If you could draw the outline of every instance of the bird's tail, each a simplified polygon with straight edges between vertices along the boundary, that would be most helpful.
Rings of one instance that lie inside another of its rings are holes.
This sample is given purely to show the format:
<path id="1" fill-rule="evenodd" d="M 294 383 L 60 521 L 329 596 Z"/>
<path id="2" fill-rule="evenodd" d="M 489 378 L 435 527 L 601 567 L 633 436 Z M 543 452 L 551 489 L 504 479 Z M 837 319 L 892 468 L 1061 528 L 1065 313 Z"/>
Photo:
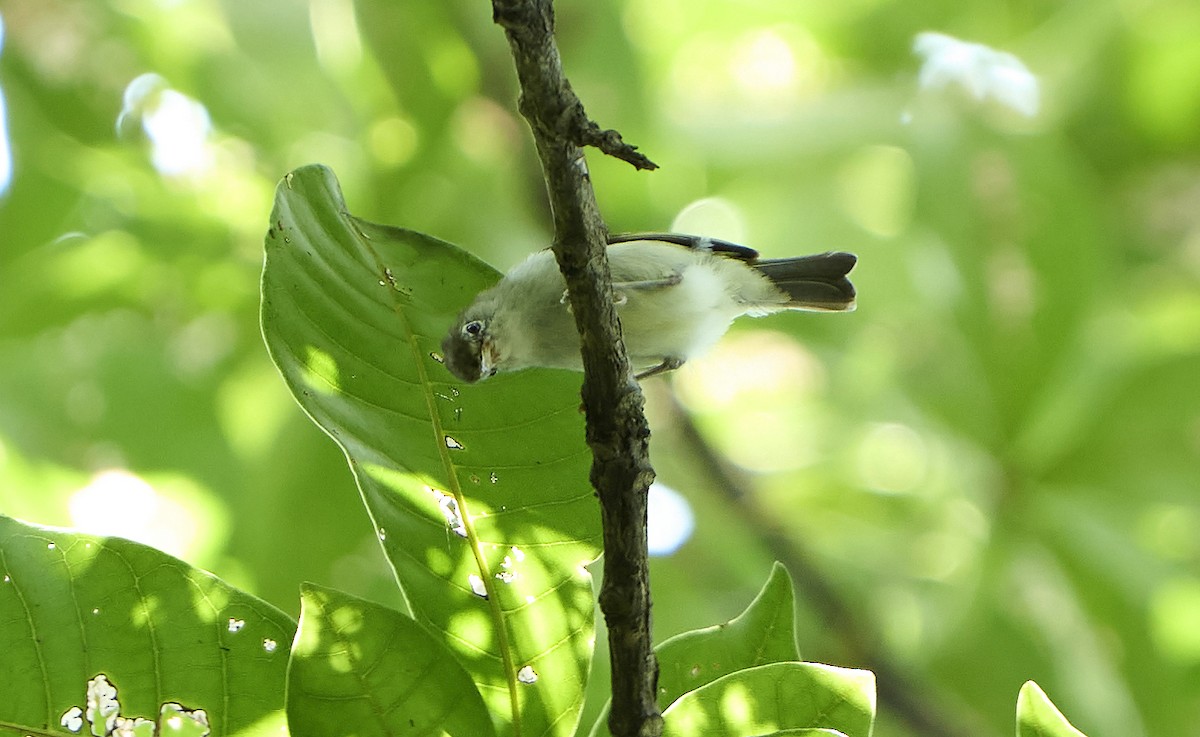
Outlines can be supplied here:
<path id="1" fill-rule="evenodd" d="M 855 266 L 857 259 L 855 255 L 843 252 L 829 252 L 821 254 L 790 258 L 754 261 L 751 265 L 789 296 L 787 307 L 793 309 L 821 311 L 850 311 L 856 308 L 856 290 L 846 276 Z"/>

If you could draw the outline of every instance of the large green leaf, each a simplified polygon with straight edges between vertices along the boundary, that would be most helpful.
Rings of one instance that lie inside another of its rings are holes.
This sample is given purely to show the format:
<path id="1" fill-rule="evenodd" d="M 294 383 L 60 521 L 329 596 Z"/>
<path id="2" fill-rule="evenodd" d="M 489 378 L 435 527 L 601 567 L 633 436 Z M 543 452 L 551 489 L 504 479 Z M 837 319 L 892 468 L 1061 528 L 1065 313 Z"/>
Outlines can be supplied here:
<path id="1" fill-rule="evenodd" d="M 185 711 L 202 710 L 213 735 L 279 735 L 284 723 L 284 687 L 288 649 L 295 626 L 283 612 L 158 550 L 133 542 L 29 525 L 0 515 L 0 683 L 4 683 L 4 696 L 0 701 L 0 735 L 62 734 L 62 727 L 89 730 L 87 695 L 107 691 L 116 698 L 102 716 L 164 721 Z M 103 729 L 104 719 L 95 719 L 91 729 Z"/>
<path id="2" fill-rule="evenodd" d="M 1073 727 L 1050 700 L 1043 690 L 1034 681 L 1028 681 L 1022 687 L 1019 693 L 1017 703 L 1017 737 L 1086 737 L 1083 733 Z"/>
<path id="3" fill-rule="evenodd" d="M 335 177 L 325 167 L 309 166 L 289 174 L 279 186 L 266 244 L 262 309 L 263 333 L 272 356 L 302 407 L 344 449 L 373 522 L 417 620 L 445 640 L 472 675 L 502 734 L 571 734 L 578 719 L 593 646 L 593 598 L 586 565 L 599 555 L 599 518 L 587 476 L 590 462 L 579 409 L 577 373 L 541 371 L 498 377 L 477 385 L 461 385 L 442 367 L 438 344 L 456 314 L 477 292 L 499 278 L 496 271 L 456 247 L 415 232 L 368 223 L 347 214 Z"/>
<path id="4" fill-rule="evenodd" d="M 870 737 L 875 708 L 874 677 L 869 671 L 853 670 L 811 663 L 774 663 L 729 674 L 683 696 L 664 712 L 664 737 L 686 737 L 702 734 L 706 737 L 740 737 L 791 729 L 817 728 L 834 729 L 850 737 Z"/>
<path id="5" fill-rule="evenodd" d="M 356 736 L 441 733 L 453 737 L 488 737 L 495 734 L 488 712 L 468 673 L 455 659 L 446 645 L 429 636 L 414 620 L 394 610 L 309 583 L 302 588 L 302 608 L 298 635 L 289 665 L 287 710 L 292 737 L 344 736 L 351 724 Z"/>

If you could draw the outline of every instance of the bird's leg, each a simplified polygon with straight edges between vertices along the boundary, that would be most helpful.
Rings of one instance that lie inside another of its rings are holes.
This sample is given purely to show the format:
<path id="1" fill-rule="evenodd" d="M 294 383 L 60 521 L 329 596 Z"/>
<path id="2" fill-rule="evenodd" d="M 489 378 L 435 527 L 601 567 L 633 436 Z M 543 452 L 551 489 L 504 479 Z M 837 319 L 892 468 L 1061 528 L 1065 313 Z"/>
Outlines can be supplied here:
<path id="1" fill-rule="evenodd" d="M 681 273 L 673 273 L 663 278 L 647 280 L 620 282 L 614 282 L 613 285 L 614 290 L 649 290 L 665 288 L 680 284 L 683 278 Z"/>
<path id="2" fill-rule="evenodd" d="M 635 379 L 640 380 L 677 369 L 685 363 L 685 359 L 673 357 L 664 357 L 663 361 L 658 365 L 635 375 Z"/>
<path id="3" fill-rule="evenodd" d="M 674 273 L 666 277 L 659 279 L 644 280 L 613 283 L 614 302 L 617 307 L 621 307 L 627 303 L 629 298 L 628 291 L 645 291 L 663 289 L 678 285 L 682 280 L 682 273 Z"/>
<path id="4" fill-rule="evenodd" d="M 612 286 L 614 290 L 614 299 L 617 306 L 625 305 L 629 298 L 623 292 L 627 290 L 635 291 L 660 289 L 678 285 L 682 280 L 682 273 L 673 273 L 666 277 L 657 279 L 621 282 L 614 282 Z M 560 298 L 560 304 L 569 305 L 568 291 L 564 290 Z"/>

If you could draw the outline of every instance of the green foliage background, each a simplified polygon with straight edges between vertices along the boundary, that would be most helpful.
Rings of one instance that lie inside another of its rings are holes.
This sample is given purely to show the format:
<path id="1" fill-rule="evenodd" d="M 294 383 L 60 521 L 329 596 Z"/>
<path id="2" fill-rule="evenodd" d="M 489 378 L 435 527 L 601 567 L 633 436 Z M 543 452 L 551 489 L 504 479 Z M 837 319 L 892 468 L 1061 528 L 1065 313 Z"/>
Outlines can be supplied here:
<path id="1" fill-rule="evenodd" d="M 620 130 L 664 168 L 649 175 L 593 155 L 589 161 L 602 208 L 613 230 L 667 229 L 686 207 L 681 226 L 743 241 L 770 256 L 837 248 L 859 253 L 860 310 L 852 316 L 779 316 L 740 325 L 712 357 L 679 373 L 672 385 L 710 444 L 746 472 L 753 508 L 777 521 L 857 615 L 879 647 L 906 667 L 930 698 L 989 734 L 1011 734 L 1013 694 L 1033 677 L 1085 734 L 1195 734 L 1200 694 L 1200 188 L 1200 8 L 1183 0 L 1047 3 L 625 1 L 558 4 L 559 35 L 569 75 L 595 119 Z M 0 512 L 39 523 L 82 526 L 101 517 L 77 493 L 106 469 L 127 469 L 152 485 L 158 505 L 102 529 L 155 543 L 296 615 L 300 581 L 311 580 L 392 604 L 399 600 L 342 455 L 297 409 L 264 350 L 257 321 L 262 245 L 274 184 L 285 171 L 316 160 L 335 168 L 353 213 L 452 240 L 503 269 L 550 237 L 540 174 L 515 102 L 509 51 L 484 2 L 133 0 L 5 0 L 0 71 L 13 164 L 12 184 L 0 198 Z M 731 618 L 758 590 L 773 557 L 746 516 L 711 485 L 667 410 L 668 382 L 647 382 L 656 468 L 697 509 L 696 535 L 676 555 L 654 562 L 658 637 Z M 1031 122 L 955 94 L 920 93 L 912 38 L 930 29 L 1015 52 L 1042 80 L 1043 111 Z M 203 172 L 171 177 L 155 169 L 137 105 L 122 113 L 127 85 L 145 72 L 204 105 L 212 125 Z M 798 584 L 803 657 L 855 667 L 834 633 Z M 877 734 L 904 734 L 884 705 Z"/>

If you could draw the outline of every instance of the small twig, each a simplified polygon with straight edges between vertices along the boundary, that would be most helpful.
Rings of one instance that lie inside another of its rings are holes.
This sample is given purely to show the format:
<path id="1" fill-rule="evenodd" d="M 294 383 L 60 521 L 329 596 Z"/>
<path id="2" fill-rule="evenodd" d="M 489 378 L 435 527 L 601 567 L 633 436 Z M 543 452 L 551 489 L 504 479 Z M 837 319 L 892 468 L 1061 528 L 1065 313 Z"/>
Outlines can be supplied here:
<path id="1" fill-rule="evenodd" d="M 657 702 L 658 668 L 651 641 L 649 572 L 646 530 L 647 490 L 655 475 L 647 457 L 649 430 L 643 412 L 644 396 L 632 376 L 617 320 L 607 256 L 606 229 L 596 204 L 581 145 L 600 142 L 602 150 L 628 160 L 639 156 L 613 132 L 602 132 L 589 121 L 565 77 L 553 35 L 554 26 L 552 0 L 493 0 L 494 21 L 504 28 L 511 47 L 521 91 L 520 110 L 530 124 L 543 169 L 555 225 L 554 253 L 567 285 L 567 293 L 581 339 L 584 376 L 582 399 L 587 421 L 587 440 L 593 454 L 591 480 L 600 500 L 605 555 L 600 604 L 609 631 L 613 702 L 608 725 L 613 737 L 654 737 L 661 734 L 662 721 Z"/>
<path id="2" fill-rule="evenodd" d="M 659 167 L 646 156 L 637 150 L 637 146 L 625 142 L 617 131 L 610 129 L 601 129 L 599 125 L 586 117 L 581 104 L 572 122 L 575 142 L 579 145 L 593 146 L 604 153 L 629 163 L 639 170 L 653 170 Z"/>
<path id="3" fill-rule="evenodd" d="M 575 94 L 562 71 L 560 59 L 553 41 L 554 23 L 553 9 L 550 0 L 519 2 L 512 0 L 493 0 L 493 20 L 507 32 L 511 44 L 532 54 L 528 60 L 551 73 L 561 81 L 554 94 L 529 97 L 529 90 L 522 86 L 519 108 L 534 130 L 535 136 L 542 135 L 568 141 L 579 147 L 591 146 L 610 156 L 625 161 L 641 171 L 658 169 L 656 164 L 637 150 L 637 146 L 625 142 L 618 131 L 602 128 L 588 117 L 582 103 Z M 540 42 L 542 38 L 551 39 L 548 47 Z"/>
<path id="4" fill-rule="evenodd" d="M 681 440 L 698 464 L 700 475 L 708 479 L 714 489 L 725 496 L 733 510 L 750 529 L 754 529 L 772 556 L 782 562 L 795 579 L 805 602 L 812 606 L 829 631 L 837 636 L 849 659 L 858 667 L 867 668 L 875 672 L 880 701 L 915 733 L 927 737 L 975 737 L 988 732 L 961 708 L 952 716 L 925 694 L 929 691 L 917 684 L 916 676 L 897 664 L 886 654 L 852 607 L 846 602 L 813 562 L 799 541 L 784 531 L 776 518 L 756 504 L 747 479 L 736 469 L 730 466 L 701 434 L 691 415 L 680 403 L 673 391 L 668 389 L 666 405 L 672 425 L 676 428 Z"/>

